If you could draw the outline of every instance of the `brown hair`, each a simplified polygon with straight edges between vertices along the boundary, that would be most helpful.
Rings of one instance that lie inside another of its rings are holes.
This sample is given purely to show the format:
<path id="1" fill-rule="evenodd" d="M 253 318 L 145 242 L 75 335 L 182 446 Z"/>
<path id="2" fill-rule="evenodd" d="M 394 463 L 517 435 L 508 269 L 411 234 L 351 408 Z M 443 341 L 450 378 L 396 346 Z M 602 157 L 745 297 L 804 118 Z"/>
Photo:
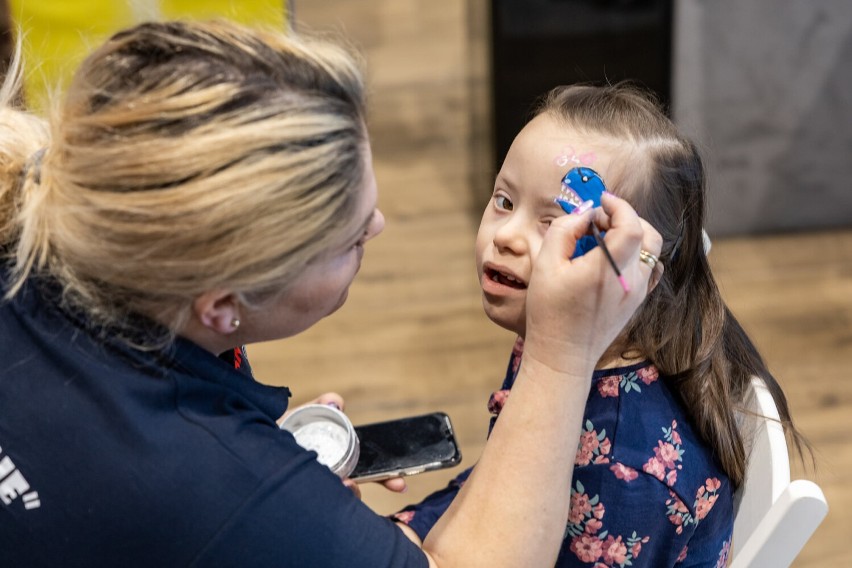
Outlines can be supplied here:
<path id="1" fill-rule="evenodd" d="M 753 376 L 762 378 L 775 400 L 782 422 L 801 453 L 803 441 L 793 425 L 784 393 L 739 323 L 723 301 L 704 251 L 702 233 L 705 217 L 705 171 L 696 145 L 678 133 L 676 126 L 668 119 L 654 98 L 635 87 L 623 84 L 614 86 L 572 86 L 555 88 L 543 100 L 538 111 L 560 119 L 581 133 L 601 136 L 623 146 L 628 159 L 610 190 L 630 201 L 640 215 L 661 233 L 664 242 L 660 258 L 666 267 L 661 280 L 631 320 L 616 345 L 624 352 L 638 352 L 650 359 L 667 379 L 684 406 L 700 436 L 713 448 L 721 465 L 736 487 L 744 481 L 747 457 L 736 419 Z"/>
<path id="2" fill-rule="evenodd" d="M 0 115 L 0 219 L 2 245 L 12 251 L 14 271 L 6 295 L 13 296 L 33 272 L 59 282 L 64 301 L 101 327 L 122 330 L 140 313 L 167 324 L 173 333 L 187 319 L 193 299 L 206 290 L 223 287 L 236 291 L 249 306 L 279 295 L 309 261 L 357 234 L 361 223 L 356 214 L 365 160 L 364 87 L 359 63 L 350 52 L 330 42 L 252 29 L 226 22 L 166 22 L 143 24 L 114 35 L 84 61 L 49 122 L 9 107 L 20 77 L 18 58 L 3 87 Z"/>

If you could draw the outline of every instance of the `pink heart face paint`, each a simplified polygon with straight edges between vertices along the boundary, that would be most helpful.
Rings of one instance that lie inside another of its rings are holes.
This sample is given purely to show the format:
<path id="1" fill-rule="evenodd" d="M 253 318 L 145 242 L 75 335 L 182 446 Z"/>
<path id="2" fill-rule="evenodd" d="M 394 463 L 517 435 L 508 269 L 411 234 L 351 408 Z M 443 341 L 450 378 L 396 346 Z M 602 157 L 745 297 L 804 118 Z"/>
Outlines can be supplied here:
<path id="1" fill-rule="evenodd" d="M 575 151 L 572 146 L 567 146 L 562 149 L 561 153 L 554 158 L 554 164 L 560 167 L 564 167 L 573 164 L 577 166 L 589 166 L 593 165 L 597 158 L 594 152 L 589 152 L 578 154 Z"/>

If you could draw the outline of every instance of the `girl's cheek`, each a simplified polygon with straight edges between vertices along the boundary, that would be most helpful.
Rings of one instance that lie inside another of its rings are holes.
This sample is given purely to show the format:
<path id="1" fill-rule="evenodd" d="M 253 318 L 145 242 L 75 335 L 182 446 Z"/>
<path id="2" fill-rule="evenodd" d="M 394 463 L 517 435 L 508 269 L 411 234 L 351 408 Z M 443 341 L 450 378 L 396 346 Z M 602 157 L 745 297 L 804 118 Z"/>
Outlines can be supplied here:
<path id="1" fill-rule="evenodd" d="M 529 245 L 530 249 L 531 259 L 531 266 L 534 266 L 536 259 L 540 251 L 543 242 L 543 238 L 535 238 L 537 239 L 532 239 Z"/>

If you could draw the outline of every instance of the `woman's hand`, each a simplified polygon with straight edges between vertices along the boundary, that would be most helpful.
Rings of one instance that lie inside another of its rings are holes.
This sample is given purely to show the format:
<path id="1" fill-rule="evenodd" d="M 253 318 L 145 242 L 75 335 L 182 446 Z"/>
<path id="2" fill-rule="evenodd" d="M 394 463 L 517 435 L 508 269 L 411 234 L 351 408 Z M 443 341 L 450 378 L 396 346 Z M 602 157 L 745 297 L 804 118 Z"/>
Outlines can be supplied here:
<path id="1" fill-rule="evenodd" d="M 554 369 L 576 369 L 577 357 L 591 370 L 598 359 L 615 338 L 647 295 L 652 269 L 639 260 L 640 249 L 659 257 L 663 239 L 656 230 L 640 218 L 627 202 L 610 194 L 604 194 L 601 199 L 602 207 L 579 215 L 570 215 L 554 220 L 546 234 L 531 277 L 526 302 L 527 315 L 525 360 L 533 359 Z M 580 257 L 570 261 L 577 239 L 589 233 L 591 222 L 606 232 L 605 242 L 629 288 L 628 293 L 624 290 L 601 248 L 597 247 Z"/>
<path id="2" fill-rule="evenodd" d="M 331 406 L 343 412 L 345 404 L 343 397 L 337 393 L 333 392 L 329 392 L 320 395 L 316 398 L 308 402 L 289 409 L 276 421 L 280 425 L 287 416 L 300 407 L 312 404 L 322 404 Z M 404 479 L 400 477 L 387 480 L 380 482 L 385 488 L 393 492 L 400 493 L 407 491 L 407 485 Z M 343 484 L 351 490 L 360 500 L 361 496 L 361 492 L 357 483 L 349 478 L 343 479 Z"/>
<path id="3" fill-rule="evenodd" d="M 389 490 L 396 493 L 403 493 L 407 491 L 407 485 L 403 477 L 399 477 L 377 482 L 379 483 Z M 348 478 L 343 480 L 344 485 L 350 489 L 354 493 L 357 498 L 362 499 L 360 487 L 357 482 Z"/>
<path id="4" fill-rule="evenodd" d="M 285 419 L 288 416 L 297 409 L 307 405 L 318 404 L 328 405 L 342 411 L 344 407 L 344 400 L 342 396 L 334 392 L 329 392 L 320 395 L 316 398 L 310 401 L 288 409 L 276 422 L 280 425 Z"/>

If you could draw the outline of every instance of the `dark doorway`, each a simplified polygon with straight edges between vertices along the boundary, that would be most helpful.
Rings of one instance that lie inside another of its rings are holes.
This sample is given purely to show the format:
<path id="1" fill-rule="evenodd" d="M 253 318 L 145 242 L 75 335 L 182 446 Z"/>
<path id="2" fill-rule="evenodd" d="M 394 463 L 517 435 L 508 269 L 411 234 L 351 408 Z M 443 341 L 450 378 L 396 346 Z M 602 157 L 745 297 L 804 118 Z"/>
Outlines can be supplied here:
<path id="1" fill-rule="evenodd" d="M 624 80 L 631 80 L 654 91 L 667 108 L 670 101 L 671 82 L 672 0 L 492 0 L 492 49 L 494 130 L 494 157 L 498 169 L 514 137 L 527 121 L 531 107 L 538 97 L 557 85 L 580 83 L 614 83 Z"/>

